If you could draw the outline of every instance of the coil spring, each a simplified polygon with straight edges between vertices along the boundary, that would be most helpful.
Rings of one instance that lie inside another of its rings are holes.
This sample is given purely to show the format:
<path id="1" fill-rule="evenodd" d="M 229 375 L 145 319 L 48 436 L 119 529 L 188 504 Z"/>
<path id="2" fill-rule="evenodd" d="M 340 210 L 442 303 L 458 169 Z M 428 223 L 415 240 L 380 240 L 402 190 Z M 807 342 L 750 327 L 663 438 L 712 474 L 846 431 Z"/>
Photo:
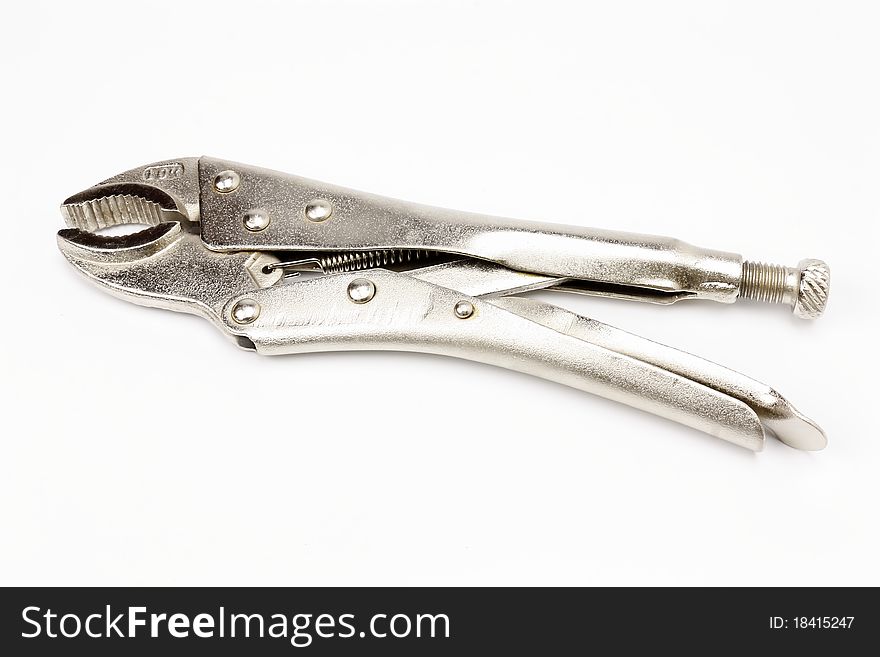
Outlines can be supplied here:
<path id="1" fill-rule="evenodd" d="M 411 249 L 386 249 L 369 251 L 333 253 L 317 259 L 324 273 L 333 273 L 357 271 L 399 264 L 405 264 L 412 263 L 429 258 L 433 255 L 432 251 Z"/>
<path id="2" fill-rule="evenodd" d="M 432 251 L 419 249 L 378 249 L 369 251 L 337 252 L 317 255 L 307 258 L 270 264 L 264 270 L 268 272 L 277 269 L 283 269 L 287 275 L 295 275 L 301 271 L 319 271 L 326 274 L 357 271 L 394 265 L 402 265 L 414 263 L 435 257 L 440 254 Z"/>

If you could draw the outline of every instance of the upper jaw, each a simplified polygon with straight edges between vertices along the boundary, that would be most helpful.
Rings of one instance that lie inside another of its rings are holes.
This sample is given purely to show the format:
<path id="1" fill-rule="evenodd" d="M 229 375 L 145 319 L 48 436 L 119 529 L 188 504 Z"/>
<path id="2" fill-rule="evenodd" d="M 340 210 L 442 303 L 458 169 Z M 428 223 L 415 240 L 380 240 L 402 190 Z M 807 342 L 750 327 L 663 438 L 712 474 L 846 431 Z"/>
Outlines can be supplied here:
<path id="1" fill-rule="evenodd" d="M 60 208 L 68 226 L 88 232 L 93 232 L 116 225 L 125 224 L 138 224 L 155 225 L 168 221 L 199 222 L 199 158 L 183 158 L 152 163 L 123 172 L 66 199 Z"/>

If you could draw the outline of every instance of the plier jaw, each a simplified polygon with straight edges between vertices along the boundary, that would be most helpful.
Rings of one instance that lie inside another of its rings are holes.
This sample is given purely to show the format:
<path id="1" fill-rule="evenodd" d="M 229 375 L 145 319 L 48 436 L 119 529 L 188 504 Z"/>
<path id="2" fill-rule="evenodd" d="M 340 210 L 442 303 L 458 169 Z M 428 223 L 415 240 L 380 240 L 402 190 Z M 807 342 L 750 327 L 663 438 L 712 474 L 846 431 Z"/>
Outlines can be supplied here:
<path id="1" fill-rule="evenodd" d="M 109 228 L 116 225 L 135 224 L 154 225 L 169 221 L 198 222 L 200 213 L 199 192 L 199 158 L 184 158 L 145 165 L 123 172 L 66 199 L 60 208 L 68 227 L 90 232 Z"/>
<path id="2" fill-rule="evenodd" d="M 206 249 L 201 239 L 200 216 L 199 158 L 183 158 L 144 165 L 114 176 L 66 199 L 60 208 L 68 227 L 58 233 L 58 247 L 71 264 L 90 281 L 114 295 L 138 304 L 198 314 L 223 327 L 218 313 L 229 297 L 246 290 L 274 285 L 283 273 L 269 269 L 278 260 L 270 254 L 255 252 L 219 253 Z M 116 228 L 129 226 L 142 229 L 122 234 L 106 234 Z"/>
<path id="3" fill-rule="evenodd" d="M 58 234 L 59 249 L 78 271 L 105 290 L 139 304 L 196 313 L 209 319 L 241 346 L 265 354 L 362 349 L 421 351 L 477 360 L 534 374 L 660 415 L 756 451 L 763 447 L 766 432 L 799 449 L 820 450 L 827 444 L 823 431 L 770 387 L 715 364 L 550 305 L 516 296 L 540 288 L 663 303 L 696 298 L 731 303 L 743 297 L 791 305 L 797 317 L 814 318 L 823 312 L 831 280 L 827 265 L 817 260 L 803 261 L 798 268 L 751 264 L 735 253 L 700 248 L 672 238 L 496 218 L 411 204 L 254 167 L 204 157 L 164 161 L 126 171 L 65 200 L 61 211 L 70 227 Z M 139 224 L 143 230 L 121 235 L 106 235 L 126 224 Z"/>

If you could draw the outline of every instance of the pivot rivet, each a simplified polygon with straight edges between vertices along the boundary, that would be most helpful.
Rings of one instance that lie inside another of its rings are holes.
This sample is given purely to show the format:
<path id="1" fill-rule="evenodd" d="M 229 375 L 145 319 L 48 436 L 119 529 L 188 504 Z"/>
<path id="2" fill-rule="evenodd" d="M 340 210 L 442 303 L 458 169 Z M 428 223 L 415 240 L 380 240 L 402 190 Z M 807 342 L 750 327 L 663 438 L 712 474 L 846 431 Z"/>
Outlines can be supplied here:
<path id="1" fill-rule="evenodd" d="M 253 232 L 258 232 L 264 230 L 269 224 L 271 219 L 269 213 L 264 209 L 258 208 L 249 210 L 243 215 L 243 224 L 246 229 Z"/>
<path id="2" fill-rule="evenodd" d="M 314 222 L 321 222 L 329 219 L 332 213 L 332 206 L 330 202 L 322 198 L 317 198 L 310 201 L 305 207 L 305 215 L 308 220 Z"/>
<path id="3" fill-rule="evenodd" d="M 472 316 L 475 310 L 474 306 L 471 302 L 463 300 L 458 302 L 454 307 L 454 312 L 456 316 L 461 319 L 466 319 Z"/>
<path id="4" fill-rule="evenodd" d="M 235 322 L 239 324 L 249 324 L 258 318 L 261 309 L 258 303 L 252 299 L 247 298 L 239 301 L 235 304 L 231 312 L 232 317 Z"/>
<path id="5" fill-rule="evenodd" d="M 213 183 L 215 192 L 224 194 L 233 192 L 239 187 L 241 180 L 240 175 L 236 172 L 232 170 L 225 170 L 218 173 L 215 178 Z"/>
<path id="6" fill-rule="evenodd" d="M 366 278 L 358 278 L 351 281 L 347 289 L 347 293 L 351 301 L 358 304 L 368 303 L 374 297 L 376 290 L 374 283 Z"/>

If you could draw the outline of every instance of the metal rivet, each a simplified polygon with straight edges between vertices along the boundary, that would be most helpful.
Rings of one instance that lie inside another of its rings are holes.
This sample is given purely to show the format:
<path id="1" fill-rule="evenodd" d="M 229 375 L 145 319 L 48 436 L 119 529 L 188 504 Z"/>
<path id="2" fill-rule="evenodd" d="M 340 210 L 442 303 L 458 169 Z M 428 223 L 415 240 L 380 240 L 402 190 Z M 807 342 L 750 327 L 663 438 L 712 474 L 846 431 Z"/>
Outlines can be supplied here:
<path id="1" fill-rule="evenodd" d="M 459 301 L 454 308 L 454 312 L 456 316 L 461 319 L 466 319 L 472 316 L 475 310 L 473 304 L 468 301 Z"/>
<path id="2" fill-rule="evenodd" d="M 258 318 L 261 309 L 258 303 L 252 299 L 247 298 L 241 300 L 236 303 L 231 312 L 232 317 L 234 321 L 240 324 L 249 324 Z"/>
<path id="3" fill-rule="evenodd" d="M 240 176 L 237 172 L 230 170 L 224 170 L 217 174 L 214 180 L 214 188 L 217 193 L 229 193 L 233 192 L 239 187 L 241 180 Z"/>
<path id="4" fill-rule="evenodd" d="M 310 201 L 305 207 L 305 215 L 308 220 L 314 222 L 321 222 L 327 220 L 332 215 L 332 205 L 326 199 L 318 198 Z"/>
<path id="5" fill-rule="evenodd" d="M 261 231 L 269 225 L 270 221 L 270 214 L 264 209 L 258 208 L 249 210 L 243 215 L 243 223 L 245 228 L 250 231 L 255 232 Z"/>
<path id="6" fill-rule="evenodd" d="M 351 301 L 358 304 L 367 303 L 374 297 L 376 290 L 374 283 L 366 278 L 358 278 L 351 281 L 346 290 Z"/>

